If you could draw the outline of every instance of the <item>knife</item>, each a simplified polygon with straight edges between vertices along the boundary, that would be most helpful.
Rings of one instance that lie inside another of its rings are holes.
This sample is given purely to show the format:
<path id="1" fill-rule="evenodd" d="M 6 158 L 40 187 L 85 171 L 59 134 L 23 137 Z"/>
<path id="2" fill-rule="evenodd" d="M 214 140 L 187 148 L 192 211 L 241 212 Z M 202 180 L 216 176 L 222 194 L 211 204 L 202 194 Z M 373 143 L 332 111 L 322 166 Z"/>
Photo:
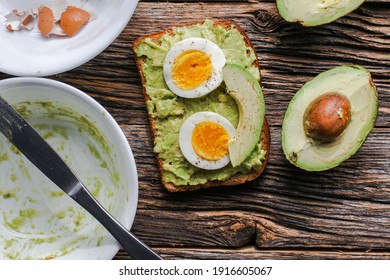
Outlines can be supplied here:
<path id="1" fill-rule="evenodd" d="M 158 260 L 163 259 L 142 242 L 122 225 L 95 199 L 84 185 L 70 168 L 48 143 L 37 133 L 17 111 L 0 96 L 0 132 L 45 175 L 100 222 L 123 247 L 132 259 L 145 260 Z"/>

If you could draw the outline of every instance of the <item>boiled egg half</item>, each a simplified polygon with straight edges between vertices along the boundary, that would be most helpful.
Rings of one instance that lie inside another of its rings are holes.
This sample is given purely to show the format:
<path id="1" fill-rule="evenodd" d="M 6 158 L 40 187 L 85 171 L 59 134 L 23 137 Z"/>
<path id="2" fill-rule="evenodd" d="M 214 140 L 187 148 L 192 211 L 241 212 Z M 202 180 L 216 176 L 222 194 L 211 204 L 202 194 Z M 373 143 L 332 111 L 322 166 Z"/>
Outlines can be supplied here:
<path id="1" fill-rule="evenodd" d="M 164 61 L 163 68 L 163 73 L 165 81 L 170 90 L 180 97 L 189 98 L 195 98 L 200 97 L 209 93 L 218 87 L 223 82 L 222 69 L 226 62 L 225 54 L 216 44 L 209 40 L 201 38 L 188 38 L 176 43 L 168 52 Z"/>
<path id="2" fill-rule="evenodd" d="M 228 147 L 228 141 L 235 135 L 235 129 L 231 123 L 224 117 L 214 112 L 198 112 L 186 119 L 182 125 L 179 134 L 179 146 L 185 158 L 192 164 L 202 169 L 213 170 L 221 168 L 227 165 L 230 161 Z"/>

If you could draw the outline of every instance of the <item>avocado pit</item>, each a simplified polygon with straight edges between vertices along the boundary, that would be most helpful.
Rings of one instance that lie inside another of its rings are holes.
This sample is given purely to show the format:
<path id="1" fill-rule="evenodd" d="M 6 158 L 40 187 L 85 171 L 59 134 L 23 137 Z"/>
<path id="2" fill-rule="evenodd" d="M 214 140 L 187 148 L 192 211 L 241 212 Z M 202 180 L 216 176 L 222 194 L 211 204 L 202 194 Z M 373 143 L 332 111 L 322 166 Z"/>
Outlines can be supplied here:
<path id="1" fill-rule="evenodd" d="M 328 143 L 333 141 L 344 132 L 351 120 L 351 108 L 349 100 L 345 96 L 335 92 L 324 94 L 318 97 L 310 103 L 305 112 L 303 118 L 303 125 L 306 136 L 321 143 Z"/>

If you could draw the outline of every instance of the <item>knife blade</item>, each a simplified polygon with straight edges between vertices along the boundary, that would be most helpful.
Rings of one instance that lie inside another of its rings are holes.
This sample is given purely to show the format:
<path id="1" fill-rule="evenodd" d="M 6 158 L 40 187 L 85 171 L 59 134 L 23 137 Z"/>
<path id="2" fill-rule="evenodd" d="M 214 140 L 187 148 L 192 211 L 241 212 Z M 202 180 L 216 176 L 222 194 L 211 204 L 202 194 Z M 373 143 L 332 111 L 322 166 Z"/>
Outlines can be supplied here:
<path id="1" fill-rule="evenodd" d="M 100 222 L 123 247 L 132 259 L 145 260 L 158 260 L 162 259 L 159 255 L 152 250 L 129 231 L 121 224 L 97 201 L 62 158 L 58 154 L 36 131 L 11 105 L 0 96 L 0 132 L 45 175 Z"/>

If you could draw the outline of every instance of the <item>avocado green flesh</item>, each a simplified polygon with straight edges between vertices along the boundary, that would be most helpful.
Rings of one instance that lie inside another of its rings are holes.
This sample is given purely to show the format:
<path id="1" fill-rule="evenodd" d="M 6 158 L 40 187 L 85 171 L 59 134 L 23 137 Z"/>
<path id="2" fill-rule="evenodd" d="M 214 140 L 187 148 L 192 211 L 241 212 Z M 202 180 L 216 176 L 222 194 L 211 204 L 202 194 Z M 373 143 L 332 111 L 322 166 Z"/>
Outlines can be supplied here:
<path id="1" fill-rule="evenodd" d="M 288 160 L 295 165 L 303 169 L 310 171 L 320 171 L 329 169 L 339 165 L 342 162 L 350 157 L 358 150 L 365 140 L 375 123 L 378 107 L 377 92 L 370 75 L 369 71 L 359 66 L 340 66 L 322 73 L 304 85 L 296 94 L 289 104 L 283 123 L 282 132 L 282 143 L 284 152 Z M 303 127 L 303 116 L 306 109 L 310 103 L 320 95 L 331 92 L 337 92 L 348 98 L 351 106 L 351 120 L 345 131 L 334 141 L 326 144 L 322 144 L 314 141 L 306 136 Z"/>
<path id="2" fill-rule="evenodd" d="M 237 65 L 227 64 L 223 70 L 223 75 L 225 83 L 229 93 L 235 100 L 239 109 L 239 122 L 236 129 L 235 135 L 228 143 L 230 160 L 233 166 L 239 166 L 253 150 L 259 141 L 264 119 L 265 107 L 264 100 L 261 87 L 256 79 L 248 72 L 243 68 Z"/>
<path id="3" fill-rule="evenodd" d="M 259 69 L 252 65 L 256 59 L 254 51 L 246 46 L 242 36 L 239 31 L 234 28 L 227 30 L 220 26 L 207 19 L 204 23 L 186 27 L 174 28 L 172 34 L 166 34 L 156 43 L 149 39 L 142 41 L 136 50 L 136 55 L 145 58 L 145 63 L 143 67 L 143 75 L 146 82 L 145 87 L 148 98 L 147 107 L 149 113 L 155 121 L 155 136 L 154 149 L 162 163 L 162 175 L 165 182 L 183 186 L 202 184 L 214 180 L 224 181 L 237 173 L 247 173 L 261 168 L 265 153 L 258 143 L 243 163 L 236 167 L 229 164 L 223 168 L 216 170 L 203 170 L 194 166 L 186 160 L 180 151 L 178 137 L 180 128 L 185 119 L 198 111 L 209 111 L 217 113 L 228 119 L 236 128 L 239 121 L 239 109 L 234 99 L 227 92 L 224 82 L 215 90 L 203 97 L 194 99 L 187 99 L 179 97 L 169 90 L 165 83 L 163 76 L 163 61 L 168 51 L 172 45 L 186 38 L 196 37 L 210 40 L 218 45 L 225 55 L 227 63 L 237 64 L 244 68 L 259 81 L 260 77 Z"/>
<path id="4" fill-rule="evenodd" d="M 359 7 L 365 0 L 277 0 L 277 7 L 281 16 L 286 20 L 290 22 L 298 22 L 305 26 L 315 26 L 331 22 L 351 12 Z"/>

